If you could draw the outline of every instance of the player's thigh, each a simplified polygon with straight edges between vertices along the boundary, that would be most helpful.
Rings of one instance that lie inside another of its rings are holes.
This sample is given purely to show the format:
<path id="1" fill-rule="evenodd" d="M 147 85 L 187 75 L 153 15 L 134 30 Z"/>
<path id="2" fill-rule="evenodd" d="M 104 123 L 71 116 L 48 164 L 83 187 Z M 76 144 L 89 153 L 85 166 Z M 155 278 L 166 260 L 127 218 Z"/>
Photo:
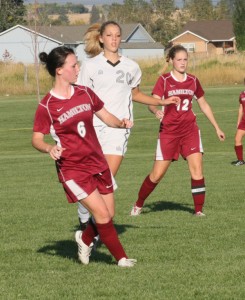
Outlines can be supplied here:
<path id="1" fill-rule="evenodd" d="M 203 167 L 202 158 L 203 154 L 199 152 L 200 153 L 194 153 L 189 155 L 186 159 L 188 163 L 189 170 L 192 178 L 196 180 L 202 179 L 203 177 Z"/>
<path id="2" fill-rule="evenodd" d="M 111 217 L 109 210 L 104 198 L 103 197 L 96 188 L 90 195 L 84 199 L 80 201 L 84 206 L 88 208 L 88 209 L 94 217 L 96 222 L 101 224 L 106 223 L 110 221 Z"/>
<path id="3" fill-rule="evenodd" d="M 109 166 L 111 172 L 114 177 L 115 177 L 120 167 L 121 163 L 123 159 L 123 156 L 121 155 L 114 155 L 110 154 L 106 154 L 104 155 Z"/>

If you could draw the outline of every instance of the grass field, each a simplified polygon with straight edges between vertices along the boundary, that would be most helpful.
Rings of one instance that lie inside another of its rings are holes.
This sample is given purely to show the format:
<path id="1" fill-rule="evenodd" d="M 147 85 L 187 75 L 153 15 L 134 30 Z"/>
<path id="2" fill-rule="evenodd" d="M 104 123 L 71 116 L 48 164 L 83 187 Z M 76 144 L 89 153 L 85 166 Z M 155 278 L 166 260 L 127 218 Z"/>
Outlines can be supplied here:
<path id="1" fill-rule="evenodd" d="M 213 129 L 195 104 L 194 107 L 201 130 L 205 153 L 204 158 L 204 170 L 207 190 L 205 210 L 206 218 L 193 218 L 193 204 L 190 189 L 190 180 L 186 162 L 181 159 L 177 162 L 173 163 L 166 176 L 146 202 L 144 211 L 139 217 L 131 218 L 129 213 L 142 181 L 149 172 L 152 166 L 158 129 L 158 122 L 143 105 L 135 105 L 135 125 L 129 143 L 128 152 L 117 177 L 118 189 L 115 194 L 116 200 L 116 212 L 115 223 L 122 242 L 129 256 L 138 260 L 136 267 L 131 269 L 119 269 L 106 248 L 102 246 L 91 256 L 91 263 L 85 267 L 77 262 L 77 248 L 74 238 L 77 223 L 76 205 L 68 204 L 62 189 L 57 179 L 53 162 L 47 155 L 39 153 L 31 147 L 31 139 L 33 115 L 37 104 L 35 96 L 0 97 L 1 200 L 0 287 L 0 299 L 97 299 L 101 300 L 116 299 L 134 300 L 169 299 L 245 299 L 245 224 L 244 220 L 245 204 L 244 189 L 245 167 L 234 167 L 229 163 L 235 159 L 233 143 L 236 126 L 239 93 L 244 87 L 239 86 L 230 88 L 206 88 L 206 98 L 211 105 L 217 120 L 227 136 L 225 143 L 219 142 Z"/>

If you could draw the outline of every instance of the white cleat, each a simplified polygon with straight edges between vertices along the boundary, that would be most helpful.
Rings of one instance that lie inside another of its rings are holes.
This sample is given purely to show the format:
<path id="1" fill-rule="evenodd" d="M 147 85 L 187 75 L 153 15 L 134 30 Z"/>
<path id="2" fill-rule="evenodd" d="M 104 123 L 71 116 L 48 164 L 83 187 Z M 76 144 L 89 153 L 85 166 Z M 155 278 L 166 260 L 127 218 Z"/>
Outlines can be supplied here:
<path id="1" fill-rule="evenodd" d="M 124 258 L 126 257 L 122 258 L 118 261 L 118 266 L 121 267 L 132 267 L 136 264 L 137 260 L 135 259 Z"/>
<path id="2" fill-rule="evenodd" d="M 142 207 L 137 207 L 135 204 L 131 211 L 130 215 L 132 216 L 136 216 L 140 215 L 141 211 L 142 211 Z"/>
<path id="3" fill-rule="evenodd" d="M 82 240 L 82 232 L 81 230 L 77 230 L 75 234 L 75 239 L 77 243 L 78 247 L 78 258 L 81 262 L 82 264 L 87 265 L 89 264 L 89 257 L 93 248 L 93 243 L 90 244 L 90 246 L 87 246 Z"/>
<path id="4" fill-rule="evenodd" d="M 194 216 L 199 217 L 205 217 L 206 216 L 203 212 L 199 211 L 200 212 L 196 212 L 194 215 Z"/>

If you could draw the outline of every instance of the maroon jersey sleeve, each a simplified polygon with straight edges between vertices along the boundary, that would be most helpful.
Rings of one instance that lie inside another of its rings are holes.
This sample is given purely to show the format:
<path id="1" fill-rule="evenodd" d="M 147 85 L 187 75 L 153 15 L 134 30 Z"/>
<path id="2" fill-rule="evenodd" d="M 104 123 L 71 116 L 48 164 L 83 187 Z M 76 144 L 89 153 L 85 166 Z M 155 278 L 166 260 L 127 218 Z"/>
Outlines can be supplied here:
<path id="1" fill-rule="evenodd" d="M 245 91 L 244 91 L 240 93 L 239 98 L 239 103 L 242 104 L 243 104 L 243 103 L 245 99 Z"/>
<path id="2" fill-rule="evenodd" d="M 195 94 L 194 92 L 196 98 L 198 99 L 202 97 L 203 95 L 204 97 L 204 91 L 197 77 L 196 79 L 196 89 Z"/>
<path id="3" fill-rule="evenodd" d="M 161 98 L 163 97 L 165 88 L 164 80 L 162 76 L 160 76 L 157 81 L 152 91 L 152 95 L 154 95 L 154 94 L 160 97 Z"/>
<path id="4" fill-rule="evenodd" d="M 33 132 L 40 132 L 44 134 L 49 134 L 50 132 L 51 120 L 46 108 L 43 104 L 40 103 L 36 111 L 34 121 Z"/>

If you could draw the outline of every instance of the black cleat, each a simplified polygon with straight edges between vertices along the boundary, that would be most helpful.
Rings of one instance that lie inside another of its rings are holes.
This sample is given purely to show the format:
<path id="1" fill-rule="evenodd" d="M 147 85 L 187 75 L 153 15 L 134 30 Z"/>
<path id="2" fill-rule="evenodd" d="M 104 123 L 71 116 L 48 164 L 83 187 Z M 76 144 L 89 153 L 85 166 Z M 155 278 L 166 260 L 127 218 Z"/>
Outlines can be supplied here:
<path id="1" fill-rule="evenodd" d="M 235 166 L 240 166 L 245 164 L 244 160 L 236 160 L 238 161 L 233 161 L 231 164 Z"/>

